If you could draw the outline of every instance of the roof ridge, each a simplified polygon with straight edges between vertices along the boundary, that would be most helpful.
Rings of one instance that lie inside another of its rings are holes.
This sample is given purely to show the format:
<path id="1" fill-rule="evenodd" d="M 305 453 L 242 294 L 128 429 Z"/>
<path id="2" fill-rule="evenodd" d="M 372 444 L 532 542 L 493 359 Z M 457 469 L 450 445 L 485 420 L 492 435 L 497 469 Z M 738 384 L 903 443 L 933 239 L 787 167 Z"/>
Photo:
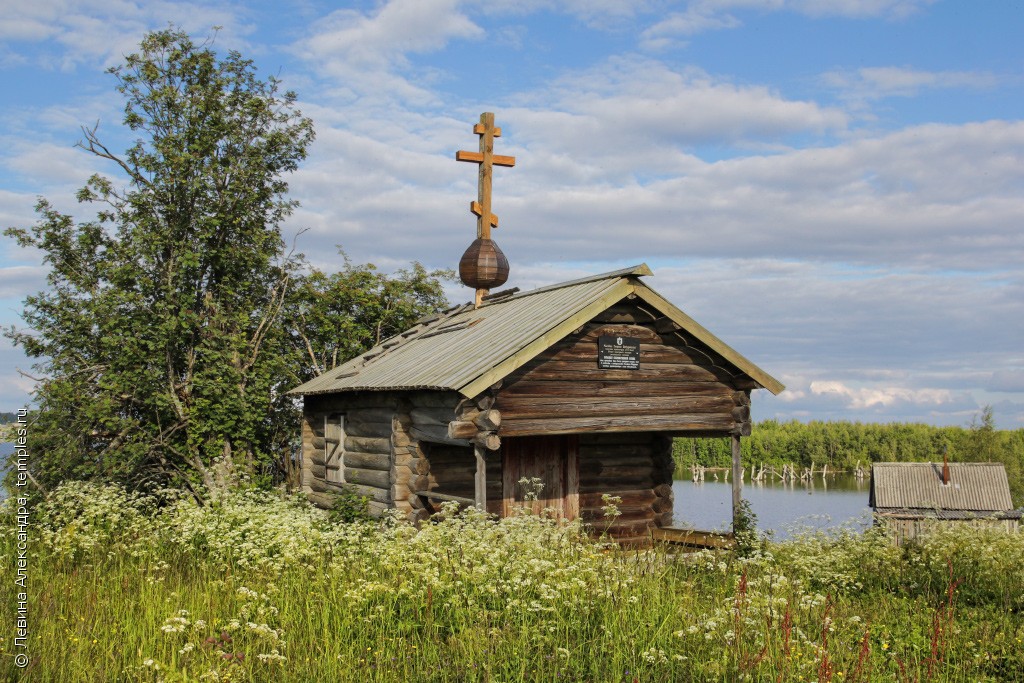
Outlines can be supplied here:
<path id="1" fill-rule="evenodd" d="M 544 286 L 524 292 L 520 291 L 510 296 L 502 297 L 494 301 L 489 302 L 485 300 L 483 306 L 495 305 L 521 299 L 535 294 L 544 293 L 572 286 L 594 282 L 602 280 L 632 276 L 636 277 L 654 275 L 645 262 L 637 265 L 617 270 Z"/>

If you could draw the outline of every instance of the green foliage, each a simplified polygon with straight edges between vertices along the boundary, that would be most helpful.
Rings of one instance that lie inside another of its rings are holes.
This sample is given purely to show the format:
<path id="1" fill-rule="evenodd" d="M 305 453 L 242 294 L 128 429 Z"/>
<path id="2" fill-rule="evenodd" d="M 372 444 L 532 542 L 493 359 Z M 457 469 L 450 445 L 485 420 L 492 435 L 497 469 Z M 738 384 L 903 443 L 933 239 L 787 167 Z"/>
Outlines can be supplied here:
<path id="1" fill-rule="evenodd" d="M 47 485 L 68 477 L 142 481 L 190 472 L 212 482 L 213 458 L 223 455 L 251 474 L 267 463 L 281 428 L 273 418 L 276 390 L 290 373 L 280 349 L 284 337 L 275 323 L 287 289 L 290 265 L 284 255 L 279 223 L 292 212 L 283 175 L 296 169 L 314 135 L 311 122 L 296 110 L 294 92 L 281 93 L 277 80 L 260 81 L 251 62 L 232 52 L 220 62 L 211 48 L 196 45 L 181 31 L 166 30 L 146 35 L 138 51 L 110 70 L 125 101 L 124 125 L 141 137 L 120 157 L 103 145 L 96 128 L 84 130 L 83 149 L 114 164 L 128 183 L 125 189 L 109 178 L 94 175 L 77 195 L 80 202 L 99 206 L 95 221 L 77 223 L 41 199 L 37 207 L 41 220 L 30 229 L 7 230 L 21 246 L 40 248 L 49 267 L 48 289 L 26 299 L 24 317 L 29 330 L 12 330 L 7 334 L 32 357 L 45 377 L 36 390 L 40 418 L 32 431 L 35 476 Z"/>
<path id="2" fill-rule="evenodd" d="M 334 503 L 330 511 L 330 520 L 335 523 L 347 523 L 369 521 L 373 518 L 369 512 L 369 497 L 361 496 L 351 491 L 346 491 L 336 495 Z"/>
<path id="3" fill-rule="evenodd" d="M 707 551 L 690 554 L 616 550 L 586 537 L 578 526 L 527 514 L 496 520 L 473 510 L 448 514 L 419 530 L 399 521 L 342 525 L 296 500 L 264 492 L 228 492 L 213 505 L 198 507 L 188 498 L 160 503 L 110 487 L 73 483 L 60 488 L 33 513 L 28 596 L 32 680 L 437 681 L 706 681 L 710 680 L 955 681 L 1016 680 L 1024 664 L 1024 535 L 964 527 L 941 527 L 912 546 L 894 547 L 882 529 L 836 537 L 810 535 L 782 543 L 769 542 L 745 556 Z M 13 576 L 17 554 L 12 522 L 0 507 L 0 571 Z M 0 640 L 0 678 L 18 680 L 12 639 Z M 12 624 L 18 603 L 10 586 L 0 593 L 0 618 Z"/>
<path id="4" fill-rule="evenodd" d="M 737 544 L 737 552 L 744 557 L 750 555 L 758 546 L 757 517 L 752 509 L 749 501 L 741 498 L 733 514 L 732 530 Z"/>
<path id="5" fill-rule="evenodd" d="M 6 330 L 6 335 L 37 361 L 36 417 L 29 435 L 30 471 L 46 490 L 69 478 L 115 481 L 150 490 L 169 485 L 216 492 L 239 480 L 265 486 L 276 478 L 298 430 L 298 410 L 285 391 L 362 351 L 445 303 L 439 276 L 416 264 L 392 277 L 346 261 L 343 271 L 331 276 L 305 267 L 301 256 L 286 255 L 280 225 L 293 210 L 284 176 L 297 168 L 314 136 L 311 121 L 298 111 L 294 92 L 282 92 L 277 79 L 260 80 L 252 63 L 233 51 L 220 60 L 208 45 L 195 45 L 183 31 L 165 30 L 146 35 L 138 51 L 110 71 L 124 100 L 124 125 L 140 137 L 122 156 L 115 155 L 101 141 L 97 128 L 84 129 L 83 150 L 112 164 L 120 178 L 92 177 L 78 194 L 79 202 L 97 207 L 96 219 L 79 223 L 41 198 L 36 226 L 6 231 L 23 247 L 39 249 L 49 270 L 47 289 L 25 299 L 24 328 Z"/>
<path id="6" fill-rule="evenodd" d="M 330 275 L 317 271 L 296 279 L 284 310 L 284 326 L 289 330 L 294 348 L 302 358 L 301 380 L 306 380 L 330 370 L 339 364 L 368 350 L 382 341 L 407 329 L 418 319 L 447 306 L 441 282 L 455 277 L 451 270 L 427 271 L 421 264 L 415 263 L 408 269 L 401 269 L 391 276 L 380 273 L 373 264 L 354 266 L 343 253 L 344 269 Z"/>

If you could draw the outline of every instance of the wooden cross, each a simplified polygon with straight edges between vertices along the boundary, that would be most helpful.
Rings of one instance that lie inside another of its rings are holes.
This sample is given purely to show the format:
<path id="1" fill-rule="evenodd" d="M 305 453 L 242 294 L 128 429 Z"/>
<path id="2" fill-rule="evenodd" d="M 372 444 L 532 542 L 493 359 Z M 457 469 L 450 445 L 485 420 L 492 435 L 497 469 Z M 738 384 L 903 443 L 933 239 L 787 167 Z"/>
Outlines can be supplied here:
<path id="1" fill-rule="evenodd" d="M 480 117 L 480 122 L 474 126 L 474 133 L 480 135 L 480 152 L 457 151 L 456 160 L 479 163 L 478 201 L 471 202 L 470 211 L 477 216 L 477 238 L 490 239 L 491 227 L 498 227 L 498 217 L 491 212 L 492 165 L 511 167 L 515 166 L 515 157 L 498 155 L 493 154 L 494 137 L 501 137 L 501 129 L 494 126 L 494 113 L 484 112 Z"/>

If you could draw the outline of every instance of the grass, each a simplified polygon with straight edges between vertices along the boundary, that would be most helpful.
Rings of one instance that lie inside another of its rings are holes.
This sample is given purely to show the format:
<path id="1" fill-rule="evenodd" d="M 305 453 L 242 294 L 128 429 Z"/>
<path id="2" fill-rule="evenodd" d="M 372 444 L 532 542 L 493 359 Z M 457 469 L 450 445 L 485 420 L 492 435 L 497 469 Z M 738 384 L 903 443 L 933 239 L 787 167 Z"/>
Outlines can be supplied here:
<path id="1" fill-rule="evenodd" d="M 783 543 L 763 543 L 748 555 L 620 551 L 589 539 L 579 528 L 525 515 L 497 521 L 474 512 L 450 516 L 419 531 L 398 522 L 341 524 L 298 501 L 264 493 L 238 492 L 202 509 L 189 502 L 132 497 L 115 488 L 78 485 L 63 488 L 32 513 L 28 623 L 30 664 L 24 670 L 15 665 L 16 586 L 7 577 L 3 583 L 0 679 L 48 681 L 638 681 L 1003 681 L 1024 679 L 1024 536 L 969 529 L 940 529 L 918 544 L 896 549 L 876 532 L 832 538 L 808 536 Z M 11 518 L 4 517 L 3 576 L 14 577 L 15 540 Z"/>

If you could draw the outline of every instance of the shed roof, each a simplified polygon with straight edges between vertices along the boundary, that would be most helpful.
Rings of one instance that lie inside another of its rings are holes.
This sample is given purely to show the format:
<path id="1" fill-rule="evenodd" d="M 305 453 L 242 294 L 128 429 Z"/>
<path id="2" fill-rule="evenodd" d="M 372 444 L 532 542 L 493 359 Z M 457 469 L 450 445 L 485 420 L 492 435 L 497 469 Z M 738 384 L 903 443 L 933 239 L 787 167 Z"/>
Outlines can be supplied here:
<path id="1" fill-rule="evenodd" d="M 408 390 L 416 389 L 453 390 L 471 398 L 542 353 L 581 325 L 629 295 L 634 294 L 726 359 L 736 370 L 778 395 L 785 387 L 644 284 L 638 277 L 653 274 L 645 263 L 641 265 L 506 296 L 496 295 L 478 309 L 468 303 L 422 320 L 417 325 L 336 368 L 293 389 L 290 393 L 303 395 L 356 391 Z"/>
<path id="2" fill-rule="evenodd" d="M 869 504 L 879 512 L 946 511 L 968 512 L 982 514 L 1009 511 L 1013 508 L 1005 467 L 1000 463 L 950 463 L 950 484 L 942 484 L 942 463 L 874 463 L 872 469 Z"/>

